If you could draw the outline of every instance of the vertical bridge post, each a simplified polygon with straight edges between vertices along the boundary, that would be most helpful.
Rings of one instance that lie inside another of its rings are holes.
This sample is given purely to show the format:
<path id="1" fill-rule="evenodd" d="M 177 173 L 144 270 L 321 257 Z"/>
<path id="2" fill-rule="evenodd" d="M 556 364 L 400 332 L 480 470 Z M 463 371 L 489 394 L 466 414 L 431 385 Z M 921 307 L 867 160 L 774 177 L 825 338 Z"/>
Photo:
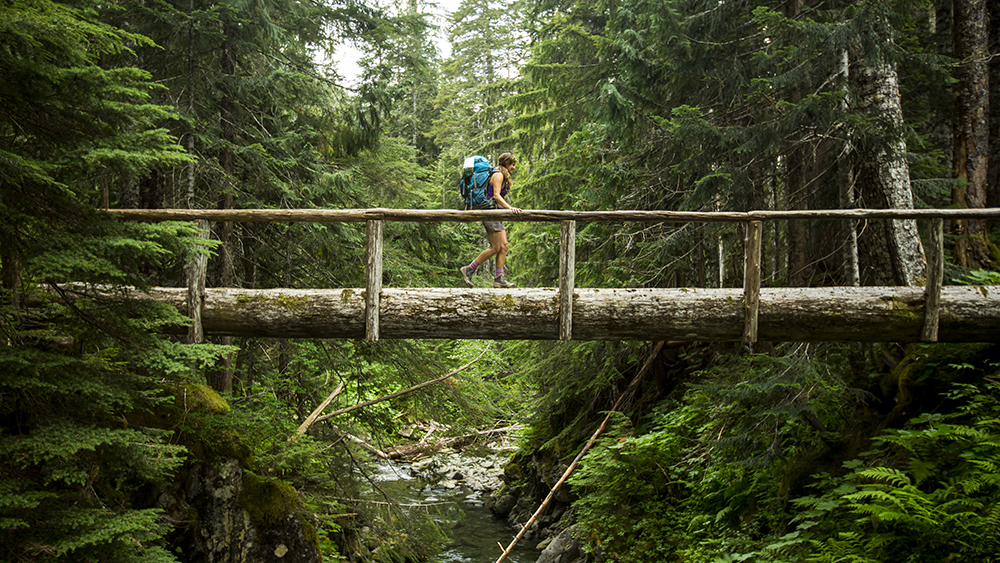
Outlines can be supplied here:
<path id="1" fill-rule="evenodd" d="M 192 344 L 199 344 L 204 342 L 205 338 L 202 320 L 202 316 L 205 300 L 208 256 L 204 248 L 196 248 L 188 260 L 185 273 L 188 288 L 187 299 L 188 313 L 193 322 L 188 330 L 187 343 Z M 209 222 L 203 218 L 195 222 L 199 230 L 198 237 L 205 239 L 210 238 Z"/>
<path id="2" fill-rule="evenodd" d="M 365 311 L 366 315 L 366 340 L 373 342 L 377 341 L 379 337 L 379 311 L 382 289 L 383 249 L 383 220 L 367 220 L 367 237 L 366 252 L 367 256 L 366 277 Z"/>
<path id="3" fill-rule="evenodd" d="M 573 295 L 575 287 L 575 252 L 576 222 L 572 220 L 565 220 L 561 222 L 560 237 L 560 332 L 559 338 L 563 341 L 568 341 L 572 339 L 572 329 Z"/>
<path id="4" fill-rule="evenodd" d="M 927 342 L 937 342 L 939 329 L 941 290 L 943 284 L 944 266 L 944 250 L 943 219 L 939 217 L 931 220 L 927 266 L 925 293 L 925 311 L 924 322 L 920 340 Z"/>
<path id="5" fill-rule="evenodd" d="M 743 344 L 751 347 L 757 341 L 758 325 L 758 315 L 760 298 L 762 221 L 750 221 L 747 225 L 745 244 L 744 302 L 744 319 Z"/>

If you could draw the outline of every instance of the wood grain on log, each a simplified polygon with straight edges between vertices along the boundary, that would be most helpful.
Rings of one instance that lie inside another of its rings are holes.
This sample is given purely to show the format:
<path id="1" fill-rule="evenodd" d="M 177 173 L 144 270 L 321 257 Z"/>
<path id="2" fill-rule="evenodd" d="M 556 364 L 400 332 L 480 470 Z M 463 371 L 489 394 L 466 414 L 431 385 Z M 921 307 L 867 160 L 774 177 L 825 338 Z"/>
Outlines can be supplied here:
<path id="1" fill-rule="evenodd" d="M 458 288 L 383 288 L 380 303 L 380 339 L 495 339 L 559 339 L 560 310 L 557 288 L 472 289 Z M 742 341 L 744 325 L 743 290 L 736 288 L 605 289 L 575 288 L 573 311 L 573 340 L 597 340 Z M 759 341 L 920 341 L 924 318 L 924 287 L 837 287 L 833 288 L 761 288 L 758 318 Z M 207 288 L 202 320 L 206 333 L 239 336 L 290 338 L 364 338 L 366 334 L 364 289 L 307 290 L 287 289 L 256 290 L 225 288 Z M 941 289 L 938 341 L 1000 342 L 1000 288 L 991 286 L 946 286 Z M 182 288 L 154 288 L 148 296 L 186 311 L 186 290 Z"/>
<path id="2" fill-rule="evenodd" d="M 748 223 L 745 243 L 744 278 L 744 321 L 743 344 L 751 345 L 757 341 L 761 280 L 761 265 L 762 221 L 753 221 Z"/>
<path id="3" fill-rule="evenodd" d="M 380 332 L 379 315 L 379 301 L 381 296 L 383 271 L 383 222 L 378 220 L 369 220 L 367 224 L 367 246 L 366 255 L 367 259 L 366 274 L 366 301 L 365 305 L 366 317 L 366 339 L 373 342 L 378 340 Z"/>
<path id="4" fill-rule="evenodd" d="M 559 292 L 560 314 L 560 322 L 559 339 L 565 341 L 572 340 L 573 297 L 575 286 L 575 254 L 576 226 L 575 221 L 562 221 L 560 235 L 560 285 Z"/>

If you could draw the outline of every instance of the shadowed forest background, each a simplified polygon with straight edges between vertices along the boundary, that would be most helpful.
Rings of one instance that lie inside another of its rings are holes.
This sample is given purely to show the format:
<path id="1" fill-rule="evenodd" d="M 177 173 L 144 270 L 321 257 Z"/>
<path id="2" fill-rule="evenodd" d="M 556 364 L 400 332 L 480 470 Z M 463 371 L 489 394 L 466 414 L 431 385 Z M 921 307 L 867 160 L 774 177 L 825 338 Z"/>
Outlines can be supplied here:
<path id="1" fill-rule="evenodd" d="M 501 492 L 521 499 L 504 517 L 522 525 L 646 361 L 652 366 L 571 478 L 549 521 L 550 530 L 573 527 L 582 548 L 578 561 L 989 562 L 1000 553 L 1000 348 L 995 344 L 763 343 L 750 353 L 737 345 L 701 342 L 543 342 L 294 340 L 214 337 L 196 343 L 163 330 L 187 322 L 177 311 L 149 301 L 104 297 L 153 286 L 183 286 L 190 265 L 208 256 L 209 287 L 364 288 L 365 225 L 218 223 L 201 232 L 194 224 L 119 222 L 101 209 L 462 208 L 457 185 L 463 157 L 513 152 L 519 159 L 510 200 L 524 209 L 745 211 L 853 208 L 979 208 L 1000 206 L 1000 4 L 983 0 L 758 1 L 678 0 L 464 0 L 444 24 L 451 55 L 437 52 L 431 5 L 281 0 L 7 0 L 0 8 L 0 561 L 211 561 L 200 508 L 178 501 L 198 475 L 234 475 L 244 491 L 236 501 L 256 528 L 299 538 L 301 561 L 420 561 L 430 559 L 448 531 L 390 506 L 356 503 L 370 452 L 407 442 L 398 431 L 421 421 L 447 424 L 450 436 L 516 423 L 520 429 Z M 743 232 L 734 224 L 585 224 L 577 232 L 577 287 L 742 287 Z M 763 245 L 764 286 L 922 285 L 928 225 L 911 221 L 808 221 L 768 222 Z M 486 246 L 479 224 L 389 223 L 385 230 L 384 286 L 461 287 L 459 271 Z M 1000 227 L 985 220 L 946 223 L 946 284 L 1000 285 Z M 558 286 L 558 225 L 508 222 L 507 277 L 521 287 Z M 328 411 L 377 398 L 442 375 L 480 355 L 484 357 L 446 383 L 317 423 L 300 440 L 287 439 L 335 387 L 345 386 Z M 337 74 L 348 41 L 362 53 L 357 78 Z"/>

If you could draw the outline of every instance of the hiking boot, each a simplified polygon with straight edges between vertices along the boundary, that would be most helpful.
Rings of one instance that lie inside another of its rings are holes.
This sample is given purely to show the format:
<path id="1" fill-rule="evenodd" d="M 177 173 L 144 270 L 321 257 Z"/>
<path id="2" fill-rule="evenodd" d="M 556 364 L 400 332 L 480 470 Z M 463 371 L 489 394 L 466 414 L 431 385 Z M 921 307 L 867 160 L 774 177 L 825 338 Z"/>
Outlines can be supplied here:
<path id="1" fill-rule="evenodd" d="M 514 287 L 514 284 L 507 281 L 503 275 L 494 279 L 493 284 L 493 288 L 509 288 Z"/>
<path id="2" fill-rule="evenodd" d="M 474 287 L 473 281 L 471 276 L 476 272 L 468 267 L 470 266 L 464 266 L 460 268 L 464 283 L 470 288 Z"/>

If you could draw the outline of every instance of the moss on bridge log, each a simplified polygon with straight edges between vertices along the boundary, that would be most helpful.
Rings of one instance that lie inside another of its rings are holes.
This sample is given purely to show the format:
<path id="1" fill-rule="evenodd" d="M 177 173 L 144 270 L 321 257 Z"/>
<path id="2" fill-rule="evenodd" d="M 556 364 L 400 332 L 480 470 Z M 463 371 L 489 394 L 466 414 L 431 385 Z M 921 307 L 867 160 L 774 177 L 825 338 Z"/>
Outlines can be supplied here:
<path id="1" fill-rule="evenodd" d="M 559 339 L 559 293 L 553 288 L 479 289 L 433 288 L 383 288 L 380 301 L 380 338 Z M 576 288 L 573 295 L 573 340 L 598 340 L 741 341 L 743 328 L 742 289 L 673 288 L 669 289 L 600 289 Z M 922 287 L 840 287 L 836 288 L 762 288 L 760 295 L 758 338 L 764 341 L 919 341 L 925 312 Z M 202 317 L 206 334 L 288 338 L 365 338 L 365 289 L 298 290 L 294 289 L 252 290 L 208 287 Z M 1000 342 L 1000 286 L 950 286 L 942 289 L 939 341 Z M 185 289 L 155 288 L 148 296 L 186 312 Z"/>

